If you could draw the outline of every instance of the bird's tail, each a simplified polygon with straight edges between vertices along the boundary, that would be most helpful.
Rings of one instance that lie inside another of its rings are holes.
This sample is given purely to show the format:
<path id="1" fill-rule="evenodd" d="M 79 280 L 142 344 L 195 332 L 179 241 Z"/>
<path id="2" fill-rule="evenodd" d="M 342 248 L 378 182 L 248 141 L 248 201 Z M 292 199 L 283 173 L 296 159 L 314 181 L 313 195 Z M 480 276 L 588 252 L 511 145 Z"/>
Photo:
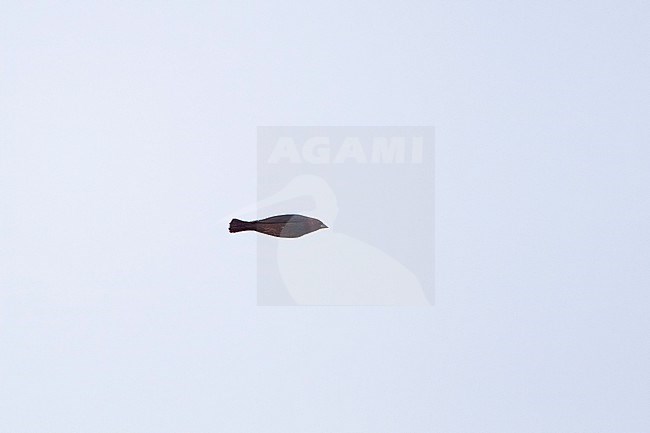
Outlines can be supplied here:
<path id="1" fill-rule="evenodd" d="M 229 228 L 229 232 L 233 233 L 250 230 L 254 230 L 254 226 L 253 223 L 240 220 L 235 218 L 230 223 Z"/>

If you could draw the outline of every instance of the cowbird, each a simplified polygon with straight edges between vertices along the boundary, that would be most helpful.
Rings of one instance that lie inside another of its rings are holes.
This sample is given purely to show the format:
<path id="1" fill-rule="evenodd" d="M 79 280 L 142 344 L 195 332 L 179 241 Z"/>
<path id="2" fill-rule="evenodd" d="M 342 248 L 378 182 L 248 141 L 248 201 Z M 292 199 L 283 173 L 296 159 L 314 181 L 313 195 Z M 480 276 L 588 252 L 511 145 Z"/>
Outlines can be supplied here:
<path id="1" fill-rule="evenodd" d="M 265 219 L 253 221 L 243 221 L 238 219 L 234 219 L 230 222 L 229 231 L 233 233 L 244 231 L 253 231 L 277 237 L 290 238 L 296 238 L 323 228 L 327 228 L 327 226 L 317 219 L 295 214 L 289 214 L 270 217 Z"/>

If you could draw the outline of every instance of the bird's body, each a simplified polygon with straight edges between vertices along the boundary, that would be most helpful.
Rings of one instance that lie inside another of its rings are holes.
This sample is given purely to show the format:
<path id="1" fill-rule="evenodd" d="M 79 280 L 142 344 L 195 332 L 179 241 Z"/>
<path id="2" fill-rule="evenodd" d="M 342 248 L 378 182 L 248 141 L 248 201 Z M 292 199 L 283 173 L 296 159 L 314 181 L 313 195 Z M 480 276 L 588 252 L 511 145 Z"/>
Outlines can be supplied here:
<path id="1" fill-rule="evenodd" d="M 253 231 L 277 237 L 290 238 L 296 238 L 323 228 L 327 228 L 327 226 L 317 219 L 295 214 L 281 215 L 275 216 L 260 220 L 252 221 L 243 221 L 238 219 L 234 219 L 230 222 L 229 231 L 233 233 L 244 231 Z"/>

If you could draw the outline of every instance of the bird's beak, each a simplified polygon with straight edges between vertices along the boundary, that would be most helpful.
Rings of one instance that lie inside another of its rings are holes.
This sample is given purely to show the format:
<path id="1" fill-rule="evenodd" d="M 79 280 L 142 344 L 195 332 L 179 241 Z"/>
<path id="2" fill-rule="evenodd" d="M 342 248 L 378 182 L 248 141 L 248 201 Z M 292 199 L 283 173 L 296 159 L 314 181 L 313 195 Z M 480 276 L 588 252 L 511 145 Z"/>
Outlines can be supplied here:
<path id="1" fill-rule="evenodd" d="M 321 228 L 329 228 L 327 225 L 323 224 L 321 224 Z"/>

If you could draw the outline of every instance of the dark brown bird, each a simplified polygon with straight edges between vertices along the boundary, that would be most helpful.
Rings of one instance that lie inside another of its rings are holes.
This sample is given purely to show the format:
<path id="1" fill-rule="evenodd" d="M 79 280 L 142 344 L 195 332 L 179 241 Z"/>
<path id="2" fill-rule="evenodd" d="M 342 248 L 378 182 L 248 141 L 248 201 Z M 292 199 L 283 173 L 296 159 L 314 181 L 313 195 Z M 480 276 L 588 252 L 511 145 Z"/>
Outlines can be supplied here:
<path id="1" fill-rule="evenodd" d="M 269 217 L 265 219 L 248 222 L 237 219 L 234 219 L 230 222 L 229 231 L 233 233 L 244 231 L 253 231 L 277 237 L 290 238 L 296 238 L 315 231 L 328 227 L 319 220 L 301 215 L 292 214 Z"/>

